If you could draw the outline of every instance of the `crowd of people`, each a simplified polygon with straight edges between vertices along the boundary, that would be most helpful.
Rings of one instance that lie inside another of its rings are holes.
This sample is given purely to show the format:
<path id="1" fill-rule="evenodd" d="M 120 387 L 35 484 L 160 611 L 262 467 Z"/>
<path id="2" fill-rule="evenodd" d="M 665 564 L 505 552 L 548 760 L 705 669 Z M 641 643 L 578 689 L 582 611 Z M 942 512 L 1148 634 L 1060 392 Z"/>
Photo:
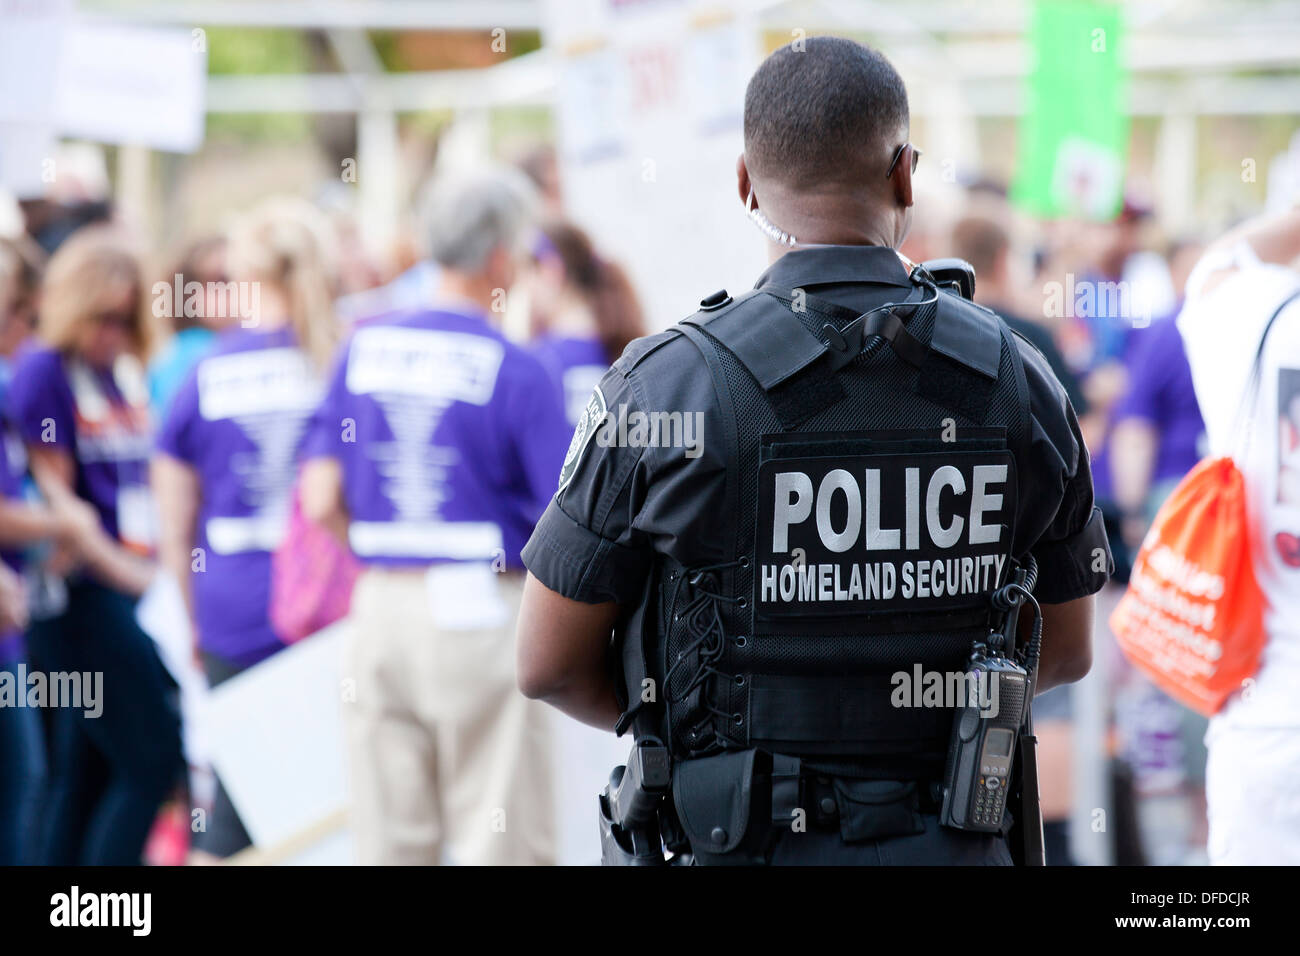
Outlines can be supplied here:
<path id="1" fill-rule="evenodd" d="M 976 300 L 994 310 L 1044 354 L 1075 408 L 1091 458 L 1095 498 L 1105 517 L 1116 568 L 1111 583 L 1100 597 L 1094 656 L 1109 710 L 1107 732 L 1098 745 L 1113 782 L 1117 826 L 1105 830 L 1111 845 L 1097 857 L 1123 862 L 1192 863 L 1204 860 L 1204 719 L 1171 700 L 1130 667 L 1117 651 L 1106 621 L 1127 582 L 1132 559 L 1161 503 L 1206 452 L 1205 432 L 1177 324 L 1188 273 L 1204 246 L 1199 237 L 1166 235 L 1152 211 L 1135 198 L 1126 200 L 1117 218 L 1107 223 L 1044 223 L 1025 220 L 988 183 L 975 184 L 967 210 L 950 228 L 946 253 L 971 261 L 977 273 Z M 1069 820 L 1074 810 L 1074 688 L 1064 686 L 1037 699 L 1033 716 L 1046 770 L 1041 775 L 1049 863 L 1072 863 Z"/>
<path id="2" fill-rule="evenodd" d="M 519 552 L 555 486 L 576 415 L 596 378 L 644 328 L 628 279 L 576 226 L 545 215 L 537 186 L 517 169 L 501 168 L 437 179 L 424 206 L 426 258 L 383 290 L 346 289 L 336 225 L 309 201 L 274 197 L 242 216 L 227 233 L 197 238 L 158 282 L 107 203 L 66 230 L 56 209 L 31 207 L 31 232 L 0 245 L 5 461 L 0 537 L 5 549 L 3 665 L 10 674 L 102 674 L 103 697 L 94 715 L 77 708 L 0 707 L 0 863 L 127 864 L 139 863 L 162 804 L 189 805 L 174 680 L 136 618 L 137 602 L 159 575 L 178 584 L 192 630 L 195 661 L 214 688 L 352 608 L 349 663 L 359 687 L 348 721 L 358 859 L 437 863 L 445 850 L 464 862 L 548 862 L 554 858 L 553 805 L 529 780 L 549 781 L 545 722 L 516 690 L 510 646 L 520 575 Z M 229 857 L 251 844 L 233 802 L 219 781 L 187 843 L 194 863 Z M 509 298 L 527 302 L 526 341 L 517 344 L 501 332 Z M 507 812 L 518 840 L 492 839 L 484 806 Z M 432 298 L 412 294 L 416 273 L 437 276 Z M 435 628 L 455 633 L 450 641 L 429 640 Z"/>
<path id="3" fill-rule="evenodd" d="M 0 669 L 103 675 L 102 709 L 0 707 L 0 863 L 137 864 L 167 801 L 190 808 L 174 682 L 134 610 L 160 574 L 178 584 L 192 629 L 195 663 L 216 687 L 346 613 L 354 701 L 344 708 L 356 857 L 361 862 L 548 863 L 556 857 L 548 722 L 515 686 L 513 632 L 522 581 L 520 551 L 555 487 L 574 426 L 603 371 L 646 327 L 630 281 L 579 228 L 558 216 L 554 180 L 525 164 L 436 177 L 423 200 L 422 258 L 386 284 L 367 288 L 336 221 L 304 198 L 275 198 L 242 215 L 228 232 L 197 237 L 164 269 L 151 268 L 107 202 L 64 208 L 29 203 L 26 233 L 0 243 L 0 402 L 5 424 L 0 492 Z M 1043 352 L 1076 407 L 1117 561 L 1114 593 L 1161 500 L 1206 451 L 1205 434 L 1176 317 L 1201 237 L 1163 236 L 1151 211 L 1132 199 L 1112 223 L 1039 223 L 1020 214 L 995 185 L 973 182 L 951 220 L 920 220 L 903 253 L 914 260 L 956 255 L 976 266 L 976 296 Z M 1204 723 L 1133 674 L 1110 649 L 1100 614 L 1097 662 L 1108 670 L 1114 734 L 1105 740 L 1122 794 L 1157 808 L 1118 851 L 1122 861 L 1192 862 L 1204 855 Z M 1050 862 L 1069 863 L 1071 690 L 1049 693 L 1036 706 Z M 234 802 L 218 781 L 199 829 L 186 828 L 191 862 L 229 858 L 251 844 Z M 1186 825 L 1169 830 L 1171 800 Z"/>

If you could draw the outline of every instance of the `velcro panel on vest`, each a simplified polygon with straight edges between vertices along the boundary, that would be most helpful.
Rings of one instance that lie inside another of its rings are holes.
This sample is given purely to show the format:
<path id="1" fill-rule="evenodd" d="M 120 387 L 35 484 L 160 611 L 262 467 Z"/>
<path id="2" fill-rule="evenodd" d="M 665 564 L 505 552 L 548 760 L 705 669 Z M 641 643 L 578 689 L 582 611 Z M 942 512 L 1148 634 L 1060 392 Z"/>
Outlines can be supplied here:
<path id="1" fill-rule="evenodd" d="M 844 398 L 847 394 L 843 385 L 836 379 L 831 358 L 827 355 L 820 357 L 799 374 L 788 379 L 766 394 L 783 428 L 792 430 L 805 421 Z"/>
<path id="2" fill-rule="evenodd" d="M 902 753 L 920 748 L 944 748 L 951 729 L 954 710 L 944 707 L 895 707 L 892 676 L 884 673 L 849 677 L 839 675 L 815 676 L 766 675 L 758 673 L 751 676 L 749 709 L 749 742 L 756 747 L 802 754 L 849 754 L 860 755 Z"/>
<path id="3" fill-rule="evenodd" d="M 927 358 L 918 377 L 917 390 L 919 395 L 960 413 L 975 422 L 985 422 L 992 396 L 997 386 L 1001 352 L 1002 334 L 999 321 L 992 313 L 949 293 L 941 292 L 935 305 L 937 312 Z"/>
<path id="4" fill-rule="evenodd" d="M 739 299 L 733 306 L 714 312 L 699 313 L 682 321 L 705 330 L 737 358 L 754 377 L 765 392 L 769 392 L 811 364 L 828 351 L 827 346 L 813 335 L 792 312 L 782 306 L 775 306 L 770 298 L 760 294 Z"/>

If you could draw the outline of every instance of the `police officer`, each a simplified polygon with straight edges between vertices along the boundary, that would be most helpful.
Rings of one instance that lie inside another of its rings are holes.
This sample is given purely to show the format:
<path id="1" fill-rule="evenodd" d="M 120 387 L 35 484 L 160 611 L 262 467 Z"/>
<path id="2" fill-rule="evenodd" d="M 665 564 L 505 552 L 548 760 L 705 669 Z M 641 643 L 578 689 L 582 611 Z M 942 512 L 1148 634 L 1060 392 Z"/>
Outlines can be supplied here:
<path id="1" fill-rule="evenodd" d="M 1075 413 L 1041 355 L 994 315 L 945 290 L 895 251 L 909 232 L 917 149 L 908 142 L 909 111 L 903 82 L 882 54 L 846 39 L 823 37 L 779 49 L 760 66 L 747 88 L 738 195 L 769 241 L 771 264 L 750 293 L 706 297 L 699 312 L 666 332 L 633 342 L 596 388 L 570 446 L 558 489 L 522 555 L 529 572 L 520 620 L 519 673 L 522 691 L 593 725 L 633 731 L 638 742 L 667 748 L 672 784 L 661 831 L 669 848 L 702 863 L 1010 863 L 1006 834 L 940 826 L 941 790 L 956 701 L 940 692 L 966 670 L 974 644 L 990 635 L 991 598 L 1017 568 L 1035 563 L 1043 632 L 1036 690 L 1076 680 L 1089 668 L 1093 596 L 1106 580 L 1110 558 Z"/>

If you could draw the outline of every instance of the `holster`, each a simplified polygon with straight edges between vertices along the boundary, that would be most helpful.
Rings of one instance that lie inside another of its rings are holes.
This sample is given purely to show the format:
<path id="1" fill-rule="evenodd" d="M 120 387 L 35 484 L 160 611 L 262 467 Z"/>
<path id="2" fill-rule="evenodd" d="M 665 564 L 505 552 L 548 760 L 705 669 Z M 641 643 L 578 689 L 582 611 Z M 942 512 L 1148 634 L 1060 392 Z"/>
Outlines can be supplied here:
<path id="1" fill-rule="evenodd" d="M 599 805 L 599 822 L 601 846 L 601 866 L 650 866 L 667 865 L 667 861 L 662 851 L 657 830 L 648 826 L 627 829 L 615 824 L 610 814 L 607 797 L 602 793 Z"/>
<path id="2" fill-rule="evenodd" d="M 670 761 L 667 749 L 656 741 L 634 743 L 626 764 L 615 768 L 606 789 L 599 799 L 599 822 L 602 851 L 602 865 L 656 866 L 666 864 L 661 833 L 663 806 L 669 791 Z"/>

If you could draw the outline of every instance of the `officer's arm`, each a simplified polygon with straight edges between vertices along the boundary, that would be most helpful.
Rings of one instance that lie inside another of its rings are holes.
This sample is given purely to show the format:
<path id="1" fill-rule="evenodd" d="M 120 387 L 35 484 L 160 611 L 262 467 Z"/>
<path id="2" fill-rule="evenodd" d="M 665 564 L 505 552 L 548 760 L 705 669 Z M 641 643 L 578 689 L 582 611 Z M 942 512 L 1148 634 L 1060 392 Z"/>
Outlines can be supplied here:
<path id="1" fill-rule="evenodd" d="M 1208 245 L 1202 258 L 1203 262 L 1223 261 L 1223 267 L 1209 272 L 1199 284 L 1199 294 L 1207 293 L 1230 276 L 1236 267 L 1227 255 L 1239 243 L 1246 242 L 1261 261 L 1290 267 L 1294 270 L 1300 270 L 1300 206 L 1283 213 L 1259 216 L 1249 220 Z"/>
<path id="2" fill-rule="evenodd" d="M 621 712 L 607 660 L 612 630 L 620 608 L 614 601 L 591 604 L 570 599 L 548 588 L 529 572 L 526 581 L 518 626 L 518 684 L 523 693 L 531 698 L 544 700 L 577 720 L 605 730 L 611 730 Z"/>
<path id="3" fill-rule="evenodd" d="M 636 342 L 595 388 L 576 429 L 560 473 L 559 487 L 520 555 L 528 572 L 518 626 L 517 677 L 520 688 L 528 697 L 543 699 L 576 719 L 611 731 L 622 712 L 614 689 L 619 670 L 612 658 L 613 632 L 621 610 L 633 609 L 641 598 L 655 557 L 648 530 L 661 521 L 647 502 L 647 490 L 656 485 L 656 469 L 643 442 L 622 442 L 606 431 L 612 409 L 635 411 L 644 406 L 625 371 L 637 363 L 629 355 L 668 340 L 669 333 Z"/>
<path id="4" fill-rule="evenodd" d="M 1091 638 L 1095 611 L 1095 595 L 1088 595 L 1065 603 L 1041 605 L 1043 620 L 1043 633 L 1036 692 L 1041 693 L 1060 685 L 1078 681 L 1088 673 L 1092 662 Z M 1023 612 L 1020 619 L 1022 641 L 1032 636 L 1027 632 L 1032 623 L 1032 615 Z"/>

